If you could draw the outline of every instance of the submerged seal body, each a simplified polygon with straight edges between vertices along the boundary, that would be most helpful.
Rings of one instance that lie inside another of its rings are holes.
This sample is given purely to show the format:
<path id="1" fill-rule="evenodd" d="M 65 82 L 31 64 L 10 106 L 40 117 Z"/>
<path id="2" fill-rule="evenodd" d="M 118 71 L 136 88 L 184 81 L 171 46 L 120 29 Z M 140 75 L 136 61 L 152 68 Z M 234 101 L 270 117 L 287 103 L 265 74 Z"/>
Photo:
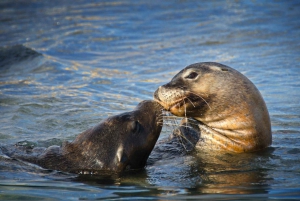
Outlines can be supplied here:
<path id="1" fill-rule="evenodd" d="M 190 117 L 192 120 L 184 120 L 181 125 L 183 126 L 187 125 L 195 130 L 199 133 L 199 139 L 196 145 L 197 149 L 208 150 L 219 150 L 237 152 L 250 152 L 260 150 L 270 145 L 272 140 L 271 128 L 269 114 L 265 103 L 259 91 L 250 80 L 240 73 L 232 68 L 218 63 L 210 62 L 191 64 L 181 71 L 168 83 L 158 88 L 154 94 L 154 99 L 159 103 L 167 110 L 177 116 L 184 117 Z M 183 135 L 187 129 L 180 129 Z"/>
<path id="2" fill-rule="evenodd" d="M 10 156 L 34 163 L 44 168 L 58 170 L 75 173 L 86 174 L 96 174 L 100 171 L 107 171 L 120 172 L 126 169 L 139 169 L 144 167 L 149 156 L 160 134 L 162 127 L 162 117 L 161 113 L 162 107 L 154 101 L 142 101 L 132 112 L 127 112 L 107 118 L 94 127 L 78 135 L 73 142 L 65 142 L 61 147 L 57 146 L 52 146 L 48 148 L 42 153 L 37 156 L 27 157 L 10 154 Z"/>

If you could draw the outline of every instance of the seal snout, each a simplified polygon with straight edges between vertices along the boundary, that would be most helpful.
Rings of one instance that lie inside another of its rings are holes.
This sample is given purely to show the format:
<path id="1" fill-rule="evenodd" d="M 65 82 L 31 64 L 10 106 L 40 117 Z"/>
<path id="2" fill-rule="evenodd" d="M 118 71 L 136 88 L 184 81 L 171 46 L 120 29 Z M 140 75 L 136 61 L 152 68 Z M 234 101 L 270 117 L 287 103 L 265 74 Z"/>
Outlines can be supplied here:
<path id="1" fill-rule="evenodd" d="M 157 102 L 161 102 L 161 101 L 159 97 L 159 90 L 161 89 L 161 85 L 154 93 L 154 100 L 159 101 Z"/>

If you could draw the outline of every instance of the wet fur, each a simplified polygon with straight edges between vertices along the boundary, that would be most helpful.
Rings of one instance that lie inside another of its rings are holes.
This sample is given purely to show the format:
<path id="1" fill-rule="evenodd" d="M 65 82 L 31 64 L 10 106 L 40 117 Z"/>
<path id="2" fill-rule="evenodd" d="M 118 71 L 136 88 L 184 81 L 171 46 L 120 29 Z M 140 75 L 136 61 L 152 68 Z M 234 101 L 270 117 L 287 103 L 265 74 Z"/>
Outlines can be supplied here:
<path id="1" fill-rule="evenodd" d="M 143 101 L 137 106 L 135 110 L 110 117 L 100 123 L 94 127 L 78 135 L 76 139 L 72 142 L 64 142 L 62 146 L 51 146 L 46 149 L 18 146 L 14 149 L 10 149 L 2 148 L 3 152 L 11 157 L 27 161 L 39 165 L 44 168 L 82 174 L 97 174 L 103 171 L 120 172 L 126 169 L 139 169 L 144 167 L 149 156 L 158 138 L 161 131 L 163 122 L 162 113 L 162 107 L 154 101 Z M 40 151 L 35 150 L 40 149 Z"/>
<path id="2" fill-rule="evenodd" d="M 221 64 L 210 62 L 191 64 L 181 71 L 168 83 L 158 88 L 154 95 L 155 100 L 163 106 L 167 110 L 177 116 L 184 117 L 187 119 L 179 125 L 191 127 L 194 123 L 186 118 L 191 118 L 196 120 L 198 129 L 195 130 L 199 133 L 199 140 L 197 144 L 197 149 L 202 149 L 223 150 L 237 152 L 243 152 L 256 151 L 264 148 L 271 144 L 271 130 L 269 114 L 263 99 L 254 84 L 239 72 L 227 66 Z M 181 129 L 181 135 L 185 135 L 185 131 Z M 197 77 L 190 79 L 191 76 L 197 75 Z"/>

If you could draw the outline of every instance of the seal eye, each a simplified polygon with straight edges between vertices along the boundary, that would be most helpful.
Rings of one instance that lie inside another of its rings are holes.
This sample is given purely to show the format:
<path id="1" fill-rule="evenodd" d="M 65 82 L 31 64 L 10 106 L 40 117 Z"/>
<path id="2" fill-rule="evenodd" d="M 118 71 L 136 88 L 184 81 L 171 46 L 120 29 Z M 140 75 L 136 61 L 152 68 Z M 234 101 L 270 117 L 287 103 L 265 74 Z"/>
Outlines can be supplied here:
<path id="1" fill-rule="evenodd" d="M 137 121 L 132 121 L 130 124 L 130 128 L 133 133 L 134 133 L 138 132 L 140 127 L 140 123 Z"/>
<path id="2" fill-rule="evenodd" d="M 198 73 L 194 72 L 192 72 L 184 78 L 189 79 L 195 79 L 198 75 Z"/>

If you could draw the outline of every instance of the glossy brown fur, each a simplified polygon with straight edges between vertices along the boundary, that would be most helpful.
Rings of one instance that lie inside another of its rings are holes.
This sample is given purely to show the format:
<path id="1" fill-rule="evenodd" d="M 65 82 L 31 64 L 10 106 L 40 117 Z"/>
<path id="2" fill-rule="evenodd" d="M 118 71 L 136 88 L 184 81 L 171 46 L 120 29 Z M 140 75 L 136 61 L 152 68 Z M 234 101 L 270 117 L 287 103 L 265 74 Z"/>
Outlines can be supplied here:
<path id="1" fill-rule="evenodd" d="M 197 147 L 197 149 L 230 151 L 238 153 L 256 151 L 264 148 L 270 145 L 272 140 L 270 120 L 266 105 L 259 91 L 249 79 L 237 71 L 227 66 L 218 63 L 210 62 L 191 64 L 181 71 L 168 83 L 158 88 L 154 95 L 155 100 L 163 106 L 167 110 L 177 116 L 193 118 L 198 121 L 197 127 L 200 137 Z M 194 79 L 188 77 L 193 77 L 197 75 Z"/>
<path id="2" fill-rule="evenodd" d="M 126 169 L 139 169 L 144 167 L 149 156 L 160 134 L 163 123 L 161 113 L 162 107 L 154 101 L 142 101 L 132 112 L 127 112 L 107 118 L 94 127 L 78 135 L 73 142 L 67 142 L 63 143 L 62 147 L 56 146 L 52 146 L 48 148 L 41 154 L 36 157 L 24 156 L 10 156 L 37 164 L 44 168 L 82 174 L 99 174 L 103 171 L 120 172 Z"/>

